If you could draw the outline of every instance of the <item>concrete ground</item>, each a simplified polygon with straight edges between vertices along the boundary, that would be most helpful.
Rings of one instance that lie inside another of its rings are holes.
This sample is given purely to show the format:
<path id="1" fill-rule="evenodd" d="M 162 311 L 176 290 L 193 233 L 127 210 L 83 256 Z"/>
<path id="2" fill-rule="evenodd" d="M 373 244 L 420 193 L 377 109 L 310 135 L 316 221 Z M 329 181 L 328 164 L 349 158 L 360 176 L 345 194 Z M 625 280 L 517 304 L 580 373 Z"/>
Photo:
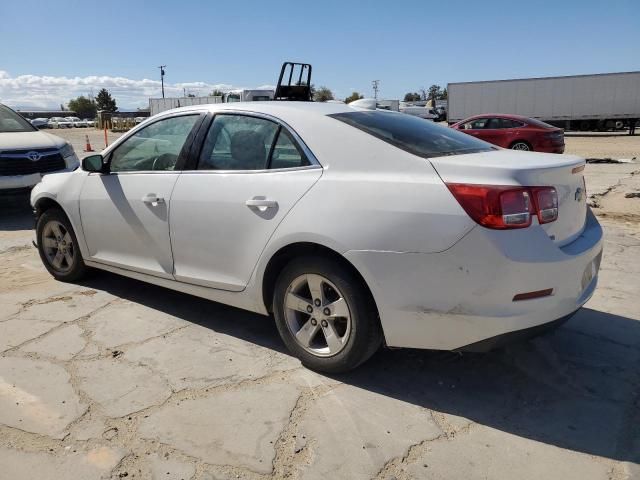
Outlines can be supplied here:
<path id="1" fill-rule="evenodd" d="M 15 199 L 0 212 L 0 478 L 13 479 L 265 479 L 269 478 L 332 479 L 613 479 L 640 478 L 640 262 L 640 217 L 635 215 L 640 199 L 629 195 L 640 191 L 640 164 L 589 164 L 586 169 L 588 190 L 605 229 L 606 240 L 599 287 L 588 305 L 555 333 L 484 355 L 412 350 L 382 350 L 354 373 L 331 377 L 307 371 L 285 351 L 271 319 L 99 271 L 80 285 L 55 282 L 44 269 L 32 243 L 32 219 L 25 199 Z"/>

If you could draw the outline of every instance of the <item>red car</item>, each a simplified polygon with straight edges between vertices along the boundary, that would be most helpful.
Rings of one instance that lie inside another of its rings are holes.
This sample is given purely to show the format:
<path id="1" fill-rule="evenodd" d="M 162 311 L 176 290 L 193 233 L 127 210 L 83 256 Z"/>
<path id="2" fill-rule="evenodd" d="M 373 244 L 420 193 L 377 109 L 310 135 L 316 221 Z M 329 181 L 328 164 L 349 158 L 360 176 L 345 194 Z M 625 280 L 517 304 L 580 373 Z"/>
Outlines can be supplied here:
<path id="1" fill-rule="evenodd" d="M 453 128 L 501 147 L 517 150 L 553 153 L 563 153 L 565 148 L 564 141 L 564 130 L 535 119 L 516 115 L 498 114 L 485 114 L 468 118 L 451 126 Z"/>

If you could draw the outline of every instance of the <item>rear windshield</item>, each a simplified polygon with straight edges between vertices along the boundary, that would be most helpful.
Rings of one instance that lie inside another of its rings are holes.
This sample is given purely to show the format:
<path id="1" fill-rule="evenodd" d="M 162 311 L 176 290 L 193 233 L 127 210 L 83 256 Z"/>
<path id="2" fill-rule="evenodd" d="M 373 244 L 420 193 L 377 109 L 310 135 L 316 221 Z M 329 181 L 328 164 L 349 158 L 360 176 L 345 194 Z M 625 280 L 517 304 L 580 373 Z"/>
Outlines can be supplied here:
<path id="1" fill-rule="evenodd" d="M 15 112 L 4 105 L 0 105 L 0 133 L 17 132 L 30 132 L 36 130 L 31 124 L 31 123 Z"/>
<path id="2" fill-rule="evenodd" d="M 527 122 L 531 125 L 542 128 L 549 128 L 553 129 L 557 127 L 554 127 L 554 126 L 534 118 L 528 118 Z"/>
<path id="3" fill-rule="evenodd" d="M 455 155 L 495 150 L 493 146 L 483 141 L 449 128 L 437 125 L 430 121 L 403 113 L 374 111 L 364 111 L 360 112 L 348 112 L 328 115 L 410 153 L 426 158 L 450 155 Z"/>

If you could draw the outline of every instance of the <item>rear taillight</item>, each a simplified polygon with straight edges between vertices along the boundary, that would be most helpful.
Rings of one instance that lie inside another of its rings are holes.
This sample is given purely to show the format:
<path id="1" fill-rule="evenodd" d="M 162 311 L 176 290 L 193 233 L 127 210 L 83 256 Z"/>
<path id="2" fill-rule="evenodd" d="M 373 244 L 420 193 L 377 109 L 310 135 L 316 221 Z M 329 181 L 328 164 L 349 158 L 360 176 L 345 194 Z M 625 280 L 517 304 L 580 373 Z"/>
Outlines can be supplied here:
<path id="1" fill-rule="evenodd" d="M 525 228 L 531 225 L 531 216 L 536 214 L 540 223 L 548 223 L 557 219 L 558 213 L 557 191 L 552 187 L 520 187 L 448 183 L 447 186 L 457 200 L 470 217 L 477 223 L 491 229 L 504 229 Z"/>
<path id="2" fill-rule="evenodd" d="M 558 219 L 558 199 L 556 190 L 552 187 L 533 187 L 531 188 L 534 198 L 535 209 L 537 214 L 539 223 L 543 224 L 552 222 Z"/>

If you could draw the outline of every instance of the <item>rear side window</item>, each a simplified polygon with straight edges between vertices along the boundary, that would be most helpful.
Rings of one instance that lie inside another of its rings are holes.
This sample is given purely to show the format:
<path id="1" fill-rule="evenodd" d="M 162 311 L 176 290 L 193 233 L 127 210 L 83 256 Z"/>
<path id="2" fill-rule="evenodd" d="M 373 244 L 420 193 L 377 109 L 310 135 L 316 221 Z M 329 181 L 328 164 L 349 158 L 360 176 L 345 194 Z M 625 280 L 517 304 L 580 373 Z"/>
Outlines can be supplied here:
<path id="1" fill-rule="evenodd" d="M 310 165 L 308 161 L 287 130 L 281 128 L 276 142 L 273 149 L 270 164 L 270 169 L 292 168 Z"/>
<path id="2" fill-rule="evenodd" d="M 501 119 L 502 127 L 503 128 L 518 128 L 523 126 L 525 125 L 521 122 L 514 120 L 503 118 Z"/>
<path id="3" fill-rule="evenodd" d="M 275 122 L 265 119 L 245 115 L 221 114 L 215 116 L 204 143 L 198 166 L 198 170 L 258 170 L 288 168 L 295 168 L 309 165 L 308 160 L 287 130 Z"/>
<path id="4" fill-rule="evenodd" d="M 554 127 L 554 126 L 534 118 L 530 118 L 527 120 L 530 125 L 540 128 L 550 129 L 554 129 L 557 127 Z"/>
<path id="5" fill-rule="evenodd" d="M 426 158 L 494 150 L 496 148 L 487 143 L 452 129 L 434 124 L 433 122 L 402 113 L 373 111 L 363 111 L 361 112 L 349 112 L 330 115 L 331 117 L 343 122 L 410 153 Z"/>

